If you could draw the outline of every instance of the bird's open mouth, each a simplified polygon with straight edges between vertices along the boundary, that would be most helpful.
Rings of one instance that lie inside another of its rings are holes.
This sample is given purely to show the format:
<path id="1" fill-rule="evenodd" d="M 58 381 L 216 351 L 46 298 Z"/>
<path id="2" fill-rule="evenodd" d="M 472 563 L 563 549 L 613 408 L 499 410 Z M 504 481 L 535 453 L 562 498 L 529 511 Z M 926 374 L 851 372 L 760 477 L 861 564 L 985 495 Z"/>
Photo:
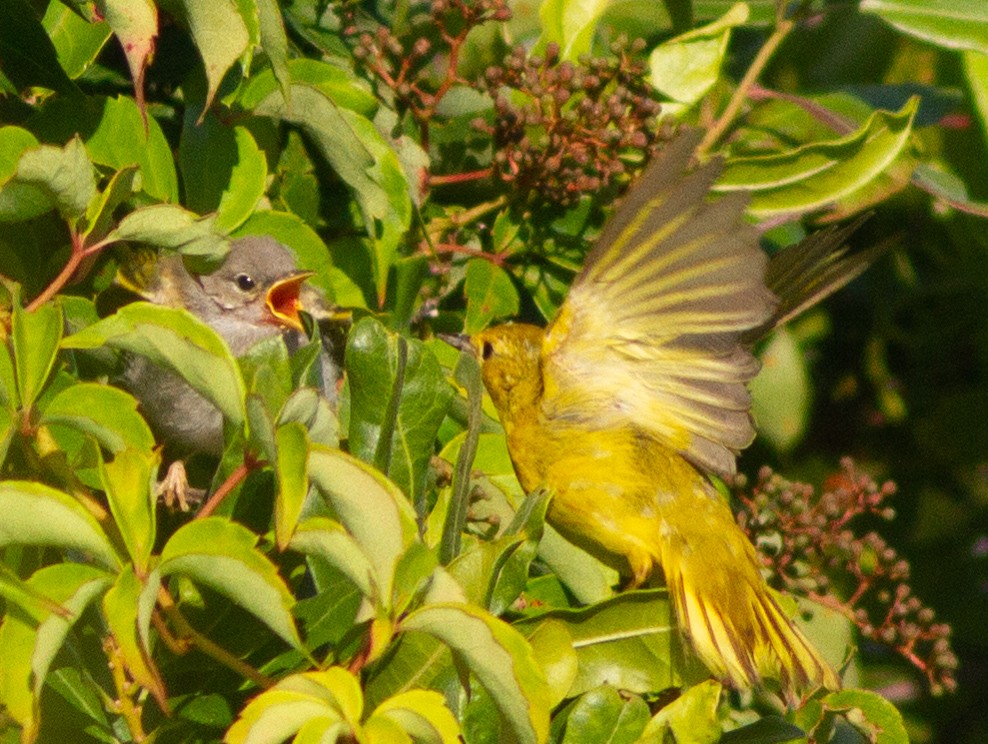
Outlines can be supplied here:
<path id="1" fill-rule="evenodd" d="M 266 304 L 268 309 L 276 322 L 300 331 L 304 331 L 304 327 L 298 312 L 303 309 L 300 299 L 301 286 L 305 280 L 314 275 L 314 272 L 302 272 L 275 282 L 268 291 L 266 297 Z"/>

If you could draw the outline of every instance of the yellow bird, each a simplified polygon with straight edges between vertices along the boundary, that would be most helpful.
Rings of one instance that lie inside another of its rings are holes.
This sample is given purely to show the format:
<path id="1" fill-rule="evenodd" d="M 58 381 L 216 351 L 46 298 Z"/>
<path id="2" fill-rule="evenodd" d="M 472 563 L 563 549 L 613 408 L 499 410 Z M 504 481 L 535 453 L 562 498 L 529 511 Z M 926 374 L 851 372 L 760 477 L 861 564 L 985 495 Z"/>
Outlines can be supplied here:
<path id="1" fill-rule="evenodd" d="M 871 255 L 845 257 L 842 244 L 851 228 L 821 231 L 768 262 L 755 229 L 742 217 L 748 198 L 739 192 L 708 202 L 708 190 L 721 169 L 717 161 L 687 172 L 699 134 L 690 132 L 672 141 L 629 191 L 590 254 L 549 328 L 514 323 L 490 328 L 468 339 L 481 361 L 483 380 L 501 418 L 516 475 L 526 492 L 545 486 L 553 495 L 547 518 L 565 537 L 631 577 L 631 586 L 641 585 L 660 565 L 682 630 L 713 676 L 742 689 L 776 678 L 789 702 L 818 687 L 839 688 L 836 672 L 780 608 L 765 584 L 754 549 L 707 475 L 733 475 L 736 456 L 754 437 L 747 384 L 760 368 L 748 345 L 755 337 L 852 279 L 870 263 Z"/>

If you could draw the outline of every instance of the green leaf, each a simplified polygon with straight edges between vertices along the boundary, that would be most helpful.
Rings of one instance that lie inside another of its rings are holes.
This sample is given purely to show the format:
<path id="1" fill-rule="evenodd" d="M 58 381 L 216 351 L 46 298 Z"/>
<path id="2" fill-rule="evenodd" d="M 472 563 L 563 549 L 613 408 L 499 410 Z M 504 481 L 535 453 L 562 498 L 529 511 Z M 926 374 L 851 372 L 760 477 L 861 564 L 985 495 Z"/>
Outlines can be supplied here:
<path id="1" fill-rule="evenodd" d="M 983 53 L 968 51 L 961 55 L 964 71 L 964 75 L 970 92 L 974 110 L 980 121 L 982 137 L 985 143 L 988 144 L 988 52 Z"/>
<path id="2" fill-rule="evenodd" d="M 582 695 L 570 710 L 567 718 L 566 729 L 561 744 L 590 744 L 596 742 L 607 742 L 611 744 L 635 744 L 649 720 L 649 707 L 638 695 L 625 699 L 613 686 L 603 685 Z M 686 744 L 693 740 L 676 738 L 678 744 Z"/>
<path id="3" fill-rule="evenodd" d="M 216 405 L 231 422 L 240 427 L 245 419 L 245 385 L 237 362 L 221 338 L 207 325 L 186 311 L 142 302 L 126 305 L 113 315 L 63 340 L 63 348 L 89 349 L 107 345 L 145 356 L 153 362 L 179 374 L 196 390 Z"/>
<path id="4" fill-rule="evenodd" d="M 125 216 L 107 236 L 106 241 L 133 241 L 177 251 L 184 255 L 217 264 L 228 252 L 228 240 L 217 228 L 215 215 L 201 217 L 178 206 L 166 204 L 157 204 L 134 210 Z"/>
<path id="5" fill-rule="evenodd" d="M 793 335 L 785 326 L 774 331 L 770 341 L 760 354 L 762 367 L 757 376 L 749 385 L 753 399 L 752 411 L 759 431 L 779 452 L 788 452 L 801 441 L 808 425 L 812 401 L 812 390 L 803 353 Z"/>
<path id="6" fill-rule="evenodd" d="M 242 105 L 253 109 L 255 114 L 279 119 L 298 125 L 310 138 L 340 177 L 353 191 L 364 218 L 365 228 L 373 243 L 373 270 L 379 303 L 383 303 L 389 270 L 397 255 L 397 249 L 410 225 L 412 213 L 410 187 L 395 151 L 368 119 L 338 104 L 322 85 L 295 81 L 291 91 L 291 106 L 287 105 L 279 89 L 263 97 L 264 87 L 248 88 L 242 99 Z"/>
<path id="7" fill-rule="evenodd" d="M 657 46 L 649 56 L 650 82 L 661 93 L 676 102 L 671 104 L 663 103 L 663 114 L 674 114 L 691 106 L 701 99 L 720 77 L 721 68 L 727 49 L 732 28 L 744 25 L 748 18 L 748 6 L 743 3 L 736 3 L 722 17 L 707 25 L 684 33 Z"/>
<path id="8" fill-rule="evenodd" d="M 377 595 L 377 588 L 380 583 L 376 575 L 375 568 L 357 541 L 338 523 L 322 517 L 313 517 L 300 522 L 291 540 L 289 547 L 308 556 L 316 556 L 332 565 L 349 578 L 365 597 L 378 601 L 382 600 Z"/>
<path id="9" fill-rule="evenodd" d="M 0 26 L 0 59 L 3 71 L 4 88 L 9 92 L 12 84 L 18 92 L 33 86 L 40 86 L 69 94 L 65 97 L 78 99 L 79 90 L 67 76 L 58 62 L 55 48 L 40 22 L 35 7 L 29 2 L 19 0 L 15 2 L 5 2 L 3 8 L 3 22 Z"/>
<path id="10" fill-rule="evenodd" d="M 349 334 L 345 358 L 350 388 L 350 409 L 349 442 L 351 452 L 369 462 L 373 462 L 399 485 L 413 503 L 417 503 L 423 493 L 434 440 L 453 394 L 434 355 L 417 340 L 408 340 L 389 332 L 375 319 L 368 317 L 355 324 Z"/>
<path id="11" fill-rule="evenodd" d="M 96 184 L 92 163 L 81 140 L 76 135 L 64 147 L 41 145 L 23 151 L 17 163 L 15 175 L 0 190 L 0 222 L 30 219 L 55 208 L 66 221 L 73 222 L 85 214 L 87 206 L 96 196 Z"/>
<path id="12" fill-rule="evenodd" d="M 736 158 L 728 161 L 721 178 L 713 188 L 718 191 L 746 190 L 753 194 L 748 209 L 750 214 L 763 218 L 775 215 L 794 214 L 824 207 L 864 186 L 883 172 L 903 150 L 909 138 L 912 122 L 918 106 L 918 98 L 914 97 L 897 114 L 877 110 L 860 129 L 845 137 L 827 142 L 814 142 L 782 154 Z"/>
<path id="13" fill-rule="evenodd" d="M 114 577 L 99 569 L 79 563 L 60 563 L 37 570 L 26 582 L 29 588 L 47 600 L 31 608 L 21 607 L 29 612 L 7 612 L 0 626 L 0 656 L 3 660 L 0 670 L 0 702 L 5 706 L 5 712 L 24 728 L 23 741 L 32 740 L 39 723 L 37 706 L 52 662 L 62 646 L 69 632 L 84 610 L 111 586 Z M 52 603 L 61 608 L 60 612 L 53 612 Z"/>
<path id="14" fill-rule="evenodd" d="M 57 53 L 59 62 L 69 78 L 76 79 L 86 71 L 94 61 L 111 35 L 110 25 L 104 22 L 90 22 L 84 19 L 61 3 L 50 3 L 42 19 L 42 23 Z"/>
<path id="15" fill-rule="evenodd" d="M 84 239 L 94 235 L 97 239 L 102 239 L 110 231 L 115 209 L 132 196 L 135 190 L 139 172 L 137 166 L 133 165 L 122 169 L 114 173 L 106 187 L 90 204 L 87 210 L 85 230 L 81 233 Z"/>
<path id="16" fill-rule="evenodd" d="M 844 713 L 850 723 L 856 727 L 868 740 L 877 744 L 908 744 L 909 738 L 901 714 L 894 705 L 877 693 L 869 690 L 844 690 L 828 694 L 822 701 L 825 708 L 834 711 Z"/>
<path id="17" fill-rule="evenodd" d="M 579 695 L 606 683 L 638 694 L 660 691 L 679 684 L 678 668 L 675 659 L 679 637 L 666 590 L 649 590 L 624 593 L 606 601 L 576 610 L 555 610 L 517 622 L 515 626 L 524 632 L 549 619 L 562 622 L 572 638 L 579 662 L 579 673 L 570 690 L 569 695 Z"/>
<path id="18" fill-rule="evenodd" d="M 525 744 L 546 741 L 549 725 L 550 699 L 549 688 L 528 644 L 517 631 L 485 612 L 469 605 L 435 604 L 413 611 L 402 620 L 400 627 L 402 631 L 418 631 L 428 634 L 444 643 L 478 679 L 491 695 L 505 720 L 513 732 L 515 741 Z"/>
<path id="19" fill-rule="evenodd" d="M 393 696 L 382 702 L 369 717 L 368 724 L 375 718 L 384 717 L 394 722 L 404 731 L 411 735 L 415 741 L 424 744 L 457 744 L 460 740 L 460 728 L 456 719 L 446 705 L 445 699 L 439 692 L 428 690 L 411 690 Z"/>
<path id="20" fill-rule="evenodd" d="M 286 100 L 290 100 L 291 75 L 288 66 L 288 40 L 279 5 L 277 0 L 257 0 L 257 7 L 261 41 L 261 45 L 268 58 L 274 75 L 278 81 Z"/>
<path id="21" fill-rule="evenodd" d="M 325 496 L 339 520 L 361 548 L 374 567 L 382 600 L 388 601 L 392 594 L 395 567 L 407 545 L 418 537 L 414 514 L 406 499 L 396 486 L 379 473 L 355 458 L 336 450 L 312 444 L 309 462 L 310 478 L 321 494 Z"/>
<path id="22" fill-rule="evenodd" d="M 267 161 L 247 128 L 238 126 L 234 130 L 237 152 L 236 162 L 232 169 L 229 184 L 222 194 L 218 207 L 217 228 L 224 232 L 228 232 L 242 224 L 253 211 L 263 196 L 267 177 Z"/>
<path id="23" fill-rule="evenodd" d="M 63 329 L 63 315 L 59 303 L 47 303 L 30 312 L 23 310 L 15 300 L 12 310 L 12 337 L 18 394 L 21 406 L 25 409 L 30 409 L 47 381 L 56 359 Z"/>
<path id="24" fill-rule="evenodd" d="M 108 627 L 114 638 L 128 673 L 137 683 L 151 692 L 160 704 L 164 706 L 166 694 L 160 674 L 150 659 L 149 652 L 138 631 L 138 617 L 142 593 L 144 586 L 130 566 L 120 572 L 115 583 L 103 596 L 103 614 Z"/>
<path id="25" fill-rule="evenodd" d="M 687 689 L 678 699 L 660 710 L 648 723 L 640 740 L 644 744 L 661 744 L 669 739 L 686 744 L 716 744 L 721 738 L 722 728 L 717 715 L 717 709 L 723 685 L 713 680 L 707 680 Z"/>
<path id="26" fill-rule="evenodd" d="M 0 481 L 0 512 L 5 516 L 0 522 L 0 546 L 17 544 L 49 546 L 67 550 L 75 550 L 88 555 L 107 568 L 116 569 L 120 566 L 119 557 L 97 521 L 84 506 L 67 494 L 36 482 L 18 481 Z"/>
<path id="27" fill-rule="evenodd" d="M 528 641 L 531 646 L 536 660 L 545 675 L 550 691 L 552 708 L 554 708 L 570 695 L 570 691 L 577 678 L 579 667 L 579 660 L 573 645 L 573 641 L 565 624 L 559 621 L 550 619 L 536 626 L 533 632 L 528 637 Z"/>
<path id="28" fill-rule="evenodd" d="M 78 133 L 82 133 L 88 155 L 95 164 L 117 171 L 138 164 L 141 174 L 140 188 L 154 199 L 169 202 L 178 202 L 178 183 L 171 147 L 154 117 L 145 118 L 133 98 L 122 95 L 116 98 L 90 96 L 80 101 L 57 96 L 46 102 L 32 119 L 32 129 L 39 137 L 48 141 L 67 142 Z"/>
<path id="29" fill-rule="evenodd" d="M 938 0 L 934 3 L 924 0 L 861 0 L 860 7 L 861 12 L 875 14 L 902 32 L 943 47 L 988 53 L 988 6 L 967 0 Z"/>
<path id="30" fill-rule="evenodd" d="M 540 52 L 544 52 L 547 44 L 554 41 L 560 47 L 560 59 L 574 61 L 582 55 L 590 52 L 598 24 L 608 5 L 607 0 L 547 0 L 541 4 L 539 13 L 542 23 L 542 33 L 535 48 Z"/>
<path id="31" fill-rule="evenodd" d="M 222 80 L 226 73 L 247 49 L 250 36 L 247 24 L 233 0 L 178 0 L 176 8 L 189 29 L 204 66 L 207 83 L 207 91 L 202 106 L 204 110 L 209 108 Z"/>
<path id="32" fill-rule="evenodd" d="M 278 423 L 282 424 L 293 421 L 303 424 L 306 428 L 310 441 L 330 447 L 337 447 L 339 443 L 339 422 L 333 407 L 328 399 L 312 388 L 298 388 L 288 399 L 279 414 Z"/>
<path id="33" fill-rule="evenodd" d="M 466 521 L 469 507 L 471 476 L 479 441 L 482 418 L 483 385 L 478 361 L 475 354 L 460 350 L 453 378 L 466 390 L 468 411 L 467 416 L 467 429 L 456 457 L 448 509 L 444 521 L 439 555 L 441 562 L 448 563 L 460 553 L 462 534 Z"/>
<path id="34" fill-rule="evenodd" d="M 65 388 L 45 404 L 40 423 L 44 425 L 64 425 L 93 436 L 102 447 L 115 454 L 129 448 L 150 453 L 155 444 L 154 437 L 145 421 L 137 411 L 138 403 L 135 398 L 122 390 L 103 384 L 83 382 Z"/>
<path id="35" fill-rule="evenodd" d="M 519 307 L 519 295 L 507 272 L 490 262 L 480 259 L 471 259 L 467 264 L 464 290 L 467 301 L 464 333 L 473 334 L 487 327 L 492 320 L 518 315 Z"/>
<path id="36" fill-rule="evenodd" d="M 287 547 L 297 526 L 308 491 L 308 465 L 309 443 L 306 427 L 297 422 L 289 422 L 277 427 L 275 434 L 277 459 L 275 465 L 278 488 L 275 506 L 275 525 L 276 541 L 279 548 L 283 550 Z"/>
<path id="37" fill-rule="evenodd" d="M 369 118 L 374 116 L 379 104 L 371 89 L 365 82 L 348 70 L 330 63 L 313 59 L 298 58 L 287 61 L 287 69 L 293 82 L 299 85 L 309 87 L 322 93 L 337 105 Z M 239 104 L 247 109 L 255 109 L 270 96 L 281 91 L 281 84 L 273 70 L 263 70 L 253 76 L 240 95 Z"/>
<path id="38" fill-rule="evenodd" d="M 133 563 L 142 574 L 146 572 L 156 536 L 156 510 L 157 500 L 155 490 L 156 476 L 161 455 L 130 448 L 115 452 L 113 459 L 107 462 L 100 457 L 100 479 L 117 526 Z"/>
<path id="39" fill-rule="evenodd" d="M 280 637 L 293 647 L 301 649 L 301 644 L 291 616 L 294 599 L 272 562 L 256 549 L 257 536 L 243 526 L 219 517 L 210 517 L 185 524 L 174 533 L 163 548 L 159 568 L 161 575 L 182 574 L 215 590 L 258 618 Z"/>
<path id="40" fill-rule="evenodd" d="M 777 716 L 765 716 L 745 726 L 724 733 L 720 740 L 720 744 L 781 744 L 792 741 L 800 741 L 806 739 L 806 732 L 797 726 Z"/>

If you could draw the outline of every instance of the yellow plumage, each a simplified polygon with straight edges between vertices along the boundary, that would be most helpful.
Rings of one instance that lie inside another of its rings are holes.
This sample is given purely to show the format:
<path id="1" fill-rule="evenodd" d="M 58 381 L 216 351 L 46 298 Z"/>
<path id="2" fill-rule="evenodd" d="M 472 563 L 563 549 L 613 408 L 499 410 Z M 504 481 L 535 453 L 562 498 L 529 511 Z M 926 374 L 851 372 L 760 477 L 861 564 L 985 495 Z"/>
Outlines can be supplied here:
<path id="1" fill-rule="evenodd" d="M 672 142 L 631 189 L 594 248 L 558 314 L 547 329 L 521 324 L 500 325 L 470 339 L 481 359 L 484 382 L 499 413 L 517 476 L 527 492 L 545 486 L 553 493 L 548 519 L 564 536 L 630 576 L 639 586 L 661 565 L 682 630 L 712 674 L 742 689 L 776 678 L 788 700 L 817 687 L 838 688 L 838 676 L 778 606 L 761 575 L 754 550 L 706 475 L 734 473 L 736 453 L 754 438 L 747 384 L 759 368 L 746 343 L 750 336 L 844 284 L 859 273 L 872 258 L 844 258 L 840 245 L 847 231 L 825 231 L 783 254 L 778 270 L 768 269 L 769 282 L 782 301 L 766 286 L 766 261 L 755 230 L 743 220 L 744 196 L 734 194 L 712 203 L 705 198 L 719 169 L 715 164 L 685 172 L 698 137 L 689 133 Z"/>

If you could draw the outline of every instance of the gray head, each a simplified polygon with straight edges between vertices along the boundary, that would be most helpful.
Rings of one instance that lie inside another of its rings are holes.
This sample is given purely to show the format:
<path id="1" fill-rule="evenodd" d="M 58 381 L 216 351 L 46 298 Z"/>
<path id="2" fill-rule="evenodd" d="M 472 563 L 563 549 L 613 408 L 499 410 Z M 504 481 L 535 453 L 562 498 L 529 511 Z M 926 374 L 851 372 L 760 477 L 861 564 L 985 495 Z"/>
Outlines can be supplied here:
<path id="1" fill-rule="evenodd" d="M 290 329 L 301 330 L 299 294 L 303 280 L 312 274 L 299 272 L 293 255 L 285 246 L 268 236 L 250 236 L 234 241 L 224 263 L 211 274 L 191 275 L 177 256 L 163 258 L 159 267 L 159 282 L 168 285 L 166 278 L 170 275 L 174 280 L 173 286 L 178 296 L 168 300 L 168 304 L 180 304 L 206 322 L 226 340 L 235 354 L 240 354 L 259 341 Z"/>

